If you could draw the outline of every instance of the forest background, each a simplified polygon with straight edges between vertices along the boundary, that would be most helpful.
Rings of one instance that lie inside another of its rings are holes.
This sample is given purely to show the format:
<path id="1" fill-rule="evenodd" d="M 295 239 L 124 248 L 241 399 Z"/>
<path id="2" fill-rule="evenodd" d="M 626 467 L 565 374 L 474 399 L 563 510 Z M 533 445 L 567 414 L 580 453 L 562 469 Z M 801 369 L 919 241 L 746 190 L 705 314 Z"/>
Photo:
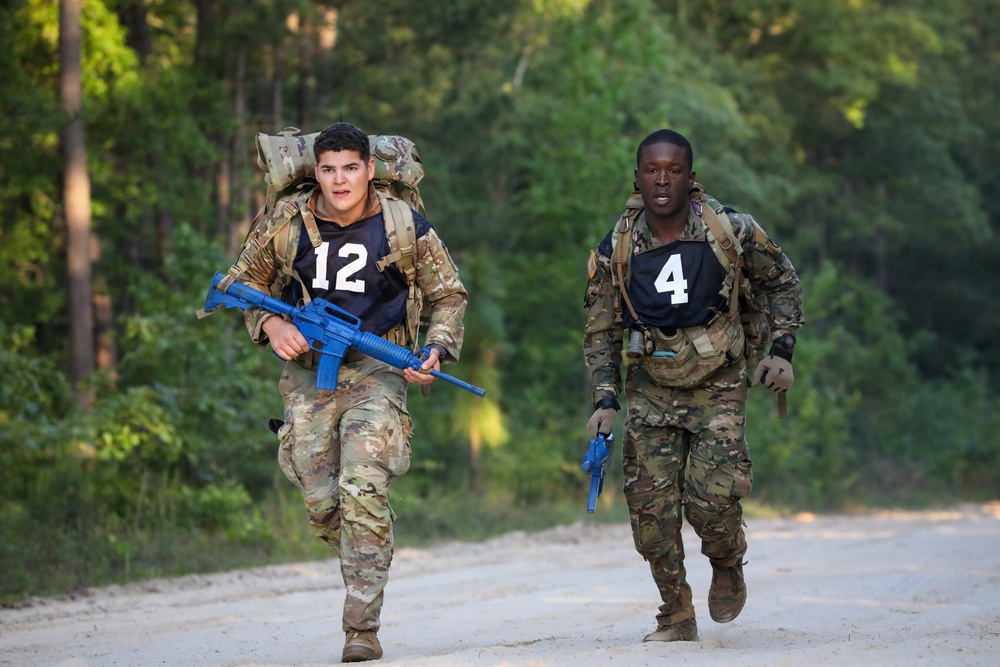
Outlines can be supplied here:
<path id="1" fill-rule="evenodd" d="M 773 395 L 751 391 L 748 438 L 755 463 L 754 512 L 851 510 L 867 506 L 938 504 L 1000 497 L 1000 341 L 999 276 L 1000 174 L 1000 3 L 995 0 L 439 0 L 435 2 L 264 0 L 8 0 L 0 6 L 0 472 L 0 602 L 106 583 L 331 555 L 309 534 L 297 492 L 278 471 L 268 418 L 281 415 L 278 359 L 251 346 L 237 313 L 197 320 L 212 274 L 230 266 L 265 193 L 253 136 L 293 126 L 310 133 L 343 118 L 374 134 L 402 134 L 416 141 L 427 172 L 421 188 L 429 217 L 451 249 L 470 293 L 465 350 L 451 373 L 489 390 L 484 400 L 438 382 L 428 397 L 412 393 L 414 467 L 392 487 L 400 543 L 475 537 L 574 520 L 623 520 L 620 471 L 615 470 L 593 518 L 583 512 L 590 479 L 580 469 L 592 407 L 581 349 L 587 257 L 617 218 L 632 186 L 636 144 L 653 129 L 672 127 L 692 139 L 699 181 L 721 202 L 753 215 L 794 261 L 805 288 L 807 324 L 799 336 L 788 420 L 777 420 Z"/>

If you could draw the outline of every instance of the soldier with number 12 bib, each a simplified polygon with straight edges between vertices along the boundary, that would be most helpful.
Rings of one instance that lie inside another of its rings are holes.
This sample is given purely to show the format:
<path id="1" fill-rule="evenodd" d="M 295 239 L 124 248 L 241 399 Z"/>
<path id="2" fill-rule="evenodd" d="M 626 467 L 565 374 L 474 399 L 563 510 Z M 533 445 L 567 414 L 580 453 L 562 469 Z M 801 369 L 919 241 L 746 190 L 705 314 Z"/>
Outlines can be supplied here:
<path id="1" fill-rule="evenodd" d="M 401 346 L 415 346 L 418 308 L 412 308 L 414 293 L 421 294 L 430 305 L 430 322 L 425 337 L 427 355 L 421 371 L 440 370 L 441 362 L 457 362 L 462 346 L 467 295 L 450 254 L 430 223 L 420 214 L 373 185 L 375 165 L 368 136 L 353 124 L 337 122 L 317 135 L 314 144 L 316 184 L 283 197 L 250 233 L 240 260 L 237 280 L 295 306 L 321 297 L 362 320 L 361 329 Z M 389 482 L 408 471 L 411 455 L 408 439 L 413 427 L 406 407 L 407 383 L 428 384 L 436 379 L 431 374 L 408 368 L 401 370 L 348 348 L 340 368 L 335 391 L 316 388 L 317 356 L 296 326 L 279 315 L 257 308 L 246 311 L 247 328 L 258 347 L 269 343 L 276 354 L 286 361 L 279 385 L 285 403 L 278 458 L 284 474 L 301 490 L 311 526 L 339 557 L 346 593 L 341 624 L 346 635 L 342 661 L 355 662 L 379 659 L 384 653 L 377 635 L 393 549 L 393 513 L 389 504 Z M 411 277 L 396 267 L 401 253 L 390 252 L 390 215 L 406 217 L 415 228 L 415 245 Z M 290 256 L 273 228 L 287 223 L 298 240 Z"/>

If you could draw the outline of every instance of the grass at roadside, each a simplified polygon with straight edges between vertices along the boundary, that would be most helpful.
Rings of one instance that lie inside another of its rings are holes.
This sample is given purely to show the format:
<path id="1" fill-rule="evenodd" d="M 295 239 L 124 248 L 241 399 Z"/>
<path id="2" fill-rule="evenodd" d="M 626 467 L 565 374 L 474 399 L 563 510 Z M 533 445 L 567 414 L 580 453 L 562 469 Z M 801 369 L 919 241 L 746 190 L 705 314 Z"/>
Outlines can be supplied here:
<path id="1" fill-rule="evenodd" d="M 329 558 L 333 553 L 311 533 L 298 493 L 289 485 L 278 483 L 266 499 L 229 517 L 225 523 L 201 526 L 163 521 L 153 526 L 138 528 L 110 517 L 79 518 L 68 526 L 40 520 L 41 510 L 9 509 L 0 515 L 0 604 L 15 604 L 30 597 L 66 594 L 88 588 L 166 577 Z M 575 521 L 626 521 L 623 501 L 605 492 L 595 515 L 586 514 L 584 494 L 579 499 L 523 504 L 501 497 L 481 497 L 462 492 L 421 497 L 409 494 L 403 484 L 393 496 L 392 503 L 396 515 L 395 536 L 397 546 L 419 546 L 447 540 L 479 540 L 513 530 L 535 531 Z"/>

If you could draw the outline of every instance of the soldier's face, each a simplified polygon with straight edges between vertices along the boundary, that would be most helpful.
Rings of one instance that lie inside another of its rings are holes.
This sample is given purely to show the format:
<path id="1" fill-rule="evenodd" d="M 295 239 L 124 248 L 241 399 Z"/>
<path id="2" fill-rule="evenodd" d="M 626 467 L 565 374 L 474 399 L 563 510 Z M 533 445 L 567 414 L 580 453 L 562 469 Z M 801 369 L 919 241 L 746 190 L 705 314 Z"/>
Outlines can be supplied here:
<path id="1" fill-rule="evenodd" d="M 695 181 L 695 172 L 691 170 L 687 153 L 682 147 L 667 143 L 656 143 L 643 148 L 635 174 L 635 181 L 641 195 L 646 211 L 647 218 L 669 219 L 682 213 L 686 217 L 689 204 L 689 190 Z"/>
<path id="2" fill-rule="evenodd" d="M 357 151 L 327 151 L 318 156 L 315 171 L 324 202 L 319 213 L 325 217 L 329 216 L 335 223 L 348 224 L 355 222 L 364 211 L 368 193 L 368 183 L 374 174 L 374 159 L 369 159 L 366 165 Z"/>

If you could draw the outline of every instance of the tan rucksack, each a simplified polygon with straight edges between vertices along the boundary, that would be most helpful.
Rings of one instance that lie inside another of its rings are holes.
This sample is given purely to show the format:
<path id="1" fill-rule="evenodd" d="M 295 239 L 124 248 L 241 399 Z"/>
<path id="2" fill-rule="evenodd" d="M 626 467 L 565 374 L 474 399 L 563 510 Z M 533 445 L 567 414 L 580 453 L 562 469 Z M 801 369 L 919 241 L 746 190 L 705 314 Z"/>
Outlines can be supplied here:
<path id="1" fill-rule="evenodd" d="M 256 139 L 258 167 L 266 173 L 264 179 L 268 186 L 267 199 L 262 213 L 273 208 L 278 198 L 293 191 L 309 179 L 314 179 L 315 156 L 312 148 L 319 132 L 300 136 L 298 128 L 287 128 L 277 135 L 258 133 Z M 375 187 L 406 203 L 414 210 L 425 213 L 418 186 L 424 175 L 422 162 L 413 142 L 405 137 L 394 135 L 369 135 L 371 153 L 375 161 L 375 172 L 373 180 Z"/>

